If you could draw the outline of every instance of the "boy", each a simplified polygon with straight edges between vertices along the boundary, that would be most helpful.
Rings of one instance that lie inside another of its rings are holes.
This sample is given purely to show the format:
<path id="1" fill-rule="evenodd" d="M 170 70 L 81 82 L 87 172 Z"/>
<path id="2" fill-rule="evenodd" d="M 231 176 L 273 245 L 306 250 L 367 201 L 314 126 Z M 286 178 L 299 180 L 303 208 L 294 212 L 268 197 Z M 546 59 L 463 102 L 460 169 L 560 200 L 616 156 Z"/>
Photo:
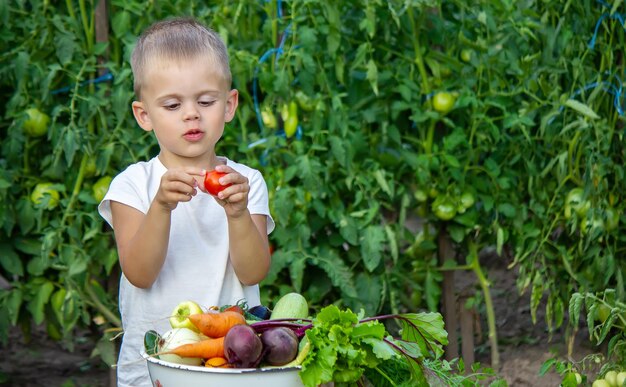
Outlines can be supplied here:
<path id="1" fill-rule="evenodd" d="M 238 103 L 238 91 L 231 88 L 231 76 L 226 48 L 216 33 L 191 19 L 173 19 L 156 23 L 141 35 L 133 52 L 131 61 L 136 99 L 132 104 L 133 115 L 142 130 L 154 132 L 160 147 L 158 156 L 148 161 L 135 163 L 115 177 L 98 211 L 114 229 L 122 275 L 120 285 L 119 304 L 124 332 L 118 363 L 118 386 L 151 386 L 146 363 L 140 356 L 145 332 L 151 328 L 162 334 L 169 329 L 168 318 L 174 308 L 182 301 L 193 300 L 204 306 L 232 304 L 243 298 L 251 306 L 260 304 L 258 283 L 268 274 L 270 259 L 267 234 L 275 227 L 269 212 L 267 187 L 261 173 L 246 166 L 216 155 L 215 146 L 223 133 L 225 123 L 233 119 Z M 214 197 L 206 193 L 203 186 L 204 171 L 214 169 L 227 174 L 219 179 L 221 184 L 230 185 Z"/>

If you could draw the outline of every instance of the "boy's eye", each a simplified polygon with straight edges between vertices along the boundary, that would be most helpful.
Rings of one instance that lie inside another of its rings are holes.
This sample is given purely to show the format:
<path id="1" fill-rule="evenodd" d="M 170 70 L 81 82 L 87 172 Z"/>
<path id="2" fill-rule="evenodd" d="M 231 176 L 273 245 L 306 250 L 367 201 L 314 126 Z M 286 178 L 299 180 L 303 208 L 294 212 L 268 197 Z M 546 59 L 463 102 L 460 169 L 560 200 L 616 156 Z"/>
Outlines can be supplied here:
<path id="1" fill-rule="evenodd" d="M 168 110 L 175 110 L 181 105 L 178 103 L 170 103 L 172 104 L 168 104 L 164 105 L 164 108 Z"/>
<path id="2" fill-rule="evenodd" d="M 216 102 L 212 100 L 210 101 L 208 101 L 204 100 L 203 102 L 202 100 L 198 102 L 199 105 L 203 107 L 207 107 L 212 105 Z"/>

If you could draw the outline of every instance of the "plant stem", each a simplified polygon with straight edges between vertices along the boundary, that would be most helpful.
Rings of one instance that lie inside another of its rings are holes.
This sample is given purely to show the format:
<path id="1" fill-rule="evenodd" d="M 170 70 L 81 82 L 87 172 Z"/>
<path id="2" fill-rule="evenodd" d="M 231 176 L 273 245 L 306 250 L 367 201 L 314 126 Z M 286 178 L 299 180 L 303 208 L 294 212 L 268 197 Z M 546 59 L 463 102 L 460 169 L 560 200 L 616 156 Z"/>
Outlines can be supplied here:
<path id="1" fill-rule="evenodd" d="M 98 298 L 91 287 L 91 285 L 87 282 L 84 288 L 91 301 L 92 301 L 96 309 L 100 311 L 104 316 L 107 320 L 117 327 L 121 327 L 121 321 L 118 316 L 105 306 Z"/>
<path id="2" fill-rule="evenodd" d="M 489 288 L 489 282 L 484 274 L 479 262 L 476 245 L 474 243 L 470 243 L 470 252 L 471 266 L 478 280 L 484 295 L 488 326 L 488 333 L 491 349 L 491 364 L 494 369 L 499 369 L 500 361 L 497 338 L 494 307 Z"/>

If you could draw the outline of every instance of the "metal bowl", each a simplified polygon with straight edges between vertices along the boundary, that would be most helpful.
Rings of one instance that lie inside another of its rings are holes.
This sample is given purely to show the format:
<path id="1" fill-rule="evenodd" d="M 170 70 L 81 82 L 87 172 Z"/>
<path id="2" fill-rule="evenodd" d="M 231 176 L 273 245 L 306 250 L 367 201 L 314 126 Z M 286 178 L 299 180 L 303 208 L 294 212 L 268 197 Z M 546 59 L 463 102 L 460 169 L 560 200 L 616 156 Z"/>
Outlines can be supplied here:
<path id="1" fill-rule="evenodd" d="M 217 386 L 222 387 L 226 386 L 231 387 L 304 387 L 299 375 L 300 367 L 247 368 L 243 369 L 227 368 L 211 368 L 199 366 L 182 365 L 164 361 L 148 355 L 142 351 L 142 356 L 146 359 L 151 380 L 154 387 L 210 387 Z"/>

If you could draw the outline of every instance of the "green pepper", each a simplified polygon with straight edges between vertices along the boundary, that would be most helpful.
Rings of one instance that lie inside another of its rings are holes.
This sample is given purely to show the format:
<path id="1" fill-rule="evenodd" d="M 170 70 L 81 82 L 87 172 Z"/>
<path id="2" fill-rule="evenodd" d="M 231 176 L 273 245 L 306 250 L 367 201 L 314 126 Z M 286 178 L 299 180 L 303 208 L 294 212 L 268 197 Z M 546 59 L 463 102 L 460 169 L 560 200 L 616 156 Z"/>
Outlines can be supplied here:
<path id="1" fill-rule="evenodd" d="M 298 104 L 301 109 L 305 111 L 312 111 L 315 109 L 316 105 L 316 101 L 312 98 L 305 94 L 303 91 L 300 90 L 296 92 L 295 97 Z"/>
<path id="2" fill-rule="evenodd" d="M 104 176 L 99 179 L 94 184 L 92 188 L 93 197 L 97 202 L 101 202 L 108 190 L 110 184 L 112 180 L 112 176 Z"/>
<path id="3" fill-rule="evenodd" d="M 288 111 L 285 118 L 283 116 L 284 122 L 284 131 L 287 138 L 290 138 L 296 133 L 298 125 L 298 106 L 295 101 L 291 101 L 288 106 Z"/>
<path id="4" fill-rule="evenodd" d="M 267 128 L 274 129 L 277 127 L 277 120 L 274 114 L 270 108 L 268 107 L 263 107 L 261 111 L 261 116 L 263 123 Z"/>

